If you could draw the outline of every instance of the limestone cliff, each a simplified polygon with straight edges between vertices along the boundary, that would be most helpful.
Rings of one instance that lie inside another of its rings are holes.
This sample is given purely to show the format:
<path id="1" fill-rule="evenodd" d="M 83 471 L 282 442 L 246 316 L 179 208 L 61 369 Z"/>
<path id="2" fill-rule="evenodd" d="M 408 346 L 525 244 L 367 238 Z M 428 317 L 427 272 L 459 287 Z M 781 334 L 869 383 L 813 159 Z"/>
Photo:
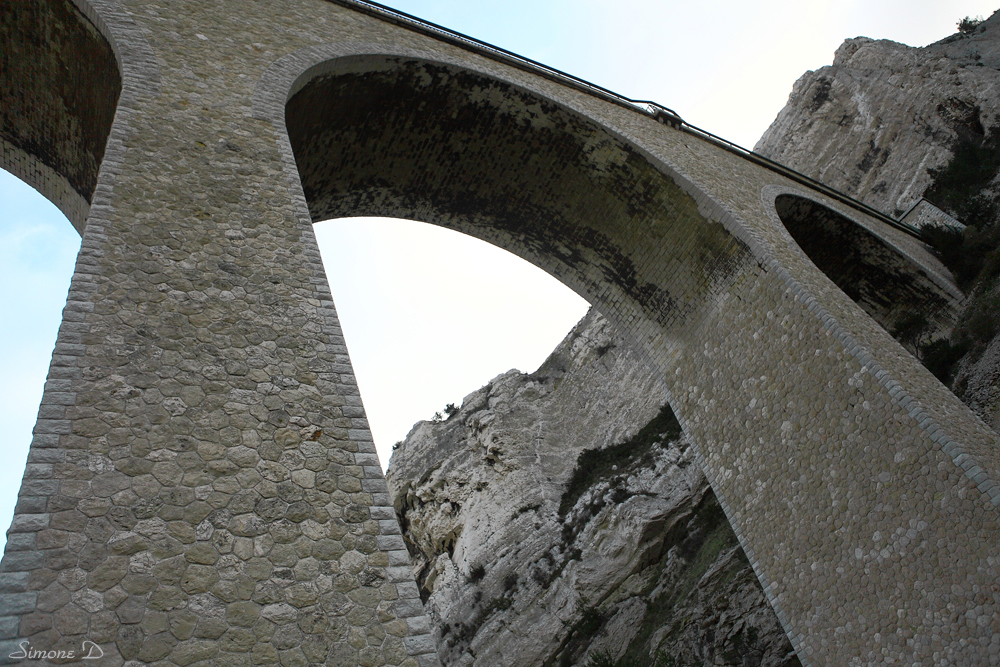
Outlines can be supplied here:
<path id="1" fill-rule="evenodd" d="M 1000 106 L 1000 12 L 981 24 L 972 35 L 956 34 L 929 46 L 916 48 L 890 41 L 861 37 L 846 40 L 835 53 L 833 65 L 807 72 L 795 83 L 788 102 L 753 150 L 855 197 L 888 214 L 901 212 L 917 201 L 931 183 L 928 169 L 941 167 L 949 160 L 954 140 L 963 135 L 982 135 L 997 122 Z"/>
<path id="2" fill-rule="evenodd" d="M 435 631 L 440 656 L 445 666 L 626 665 L 795 665 L 799 663 L 668 407 L 659 380 L 640 363 L 600 316 L 592 312 L 576 327 L 539 370 L 529 375 L 510 370 L 473 394 L 445 421 L 418 423 L 393 455 L 387 479 Z M 971 34 L 957 34 L 922 49 L 862 37 L 848 40 L 837 50 L 833 65 L 804 75 L 795 85 L 788 103 L 754 149 L 890 214 L 905 211 L 932 183 L 931 170 L 947 164 L 957 140 L 987 136 L 1000 122 L 1000 17 L 997 13 Z M 963 398 L 995 427 L 999 420 L 1000 342 L 996 338 L 983 355 L 962 361 Z"/>
<path id="3" fill-rule="evenodd" d="M 659 653 L 661 665 L 798 665 L 788 642 L 669 408 L 658 379 L 637 361 L 603 318 L 591 311 L 533 375 L 508 371 L 465 399 L 461 408 L 444 421 L 418 423 L 392 456 L 387 478 L 445 665 L 519 666 L 560 665 L 612 665 L 622 658 L 649 665 Z"/>
<path id="4" fill-rule="evenodd" d="M 861 37 L 845 41 L 835 54 L 833 65 L 803 75 L 795 84 L 787 104 L 755 147 L 755 151 L 849 194 L 889 214 L 898 214 L 927 192 L 928 197 L 970 226 L 964 235 L 963 248 L 941 255 L 970 298 L 950 340 L 938 343 L 937 351 L 927 348 L 921 356 L 924 363 L 990 426 L 1000 430 L 1000 296 L 1000 284 L 989 268 L 1000 258 L 1000 179 L 996 159 L 982 159 L 1000 145 L 1000 11 L 967 34 L 958 33 L 923 48 Z M 981 156 L 969 161 L 969 152 Z"/>

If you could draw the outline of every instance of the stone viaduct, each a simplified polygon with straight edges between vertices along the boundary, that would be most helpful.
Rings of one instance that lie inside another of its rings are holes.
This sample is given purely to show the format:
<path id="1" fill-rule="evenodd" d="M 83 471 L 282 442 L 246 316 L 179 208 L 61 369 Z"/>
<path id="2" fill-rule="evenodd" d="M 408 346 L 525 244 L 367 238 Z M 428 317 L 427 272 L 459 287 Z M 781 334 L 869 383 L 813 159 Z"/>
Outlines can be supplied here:
<path id="1" fill-rule="evenodd" d="M 170 0 L 5 0 L 0 6 L 0 165 L 33 185 L 66 213 L 83 237 L 0 574 L 0 661 L 43 664 L 73 661 L 98 645 L 104 665 L 435 665 L 437 658 L 372 442 L 311 227 L 315 220 L 352 215 L 395 216 L 447 226 L 505 248 L 548 271 L 598 306 L 666 378 L 672 406 L 698 445 L 701 461 L 803 665 L 1000 665 L 1000 464 L 996 436 L 884 331 L 903 310 L 919 308 L 946 329 L 962 299 L 944 269 L 898 224 L 856 202 L 687 126 L 666 110 L 638 105 L 524 60 L 353 0 Z M 24 649 L 76 651 L 71 659 L 20 658 Z"/>

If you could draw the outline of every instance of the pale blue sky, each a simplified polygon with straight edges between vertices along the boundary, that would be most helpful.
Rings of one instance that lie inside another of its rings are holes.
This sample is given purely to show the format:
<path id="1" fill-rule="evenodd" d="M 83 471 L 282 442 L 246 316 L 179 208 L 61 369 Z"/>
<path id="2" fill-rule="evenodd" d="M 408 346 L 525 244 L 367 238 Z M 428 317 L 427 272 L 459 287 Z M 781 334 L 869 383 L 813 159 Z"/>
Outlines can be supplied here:
<path id="1" fill-rule="evenodd" d="M 989 15 L 995 7 L 979 0 L 928 1 L 894 0 L 736 2 L 729 0 L 678 1 L 516 0 L 502 3 L 465 0 L 396 0 L 394 7 L 542 62 L 634 98 L 653 99 L 679 112 L 687 121 L 750 148 L 783 105 L 795 80 L 806 70 L 828 65 L 842 39 L 861 35 L 921 46 L 954 33 L 956 21 L 966 15 Z M 463 236 L 417 223 L 331 221 L 316 226 L 323 256 L 383 465 L 393 442 L 404 437 L 411 424 L 456 401 L 510 367 L 533 371 L 586 309 L 585 303 L 552 279 L 508 254 Z M 0 294 L 0 346 L 0 420 L 5 426 L 0 439 L 0 524 L 9 525 L 45 375 L 80 239 L 55 207 L 8 174 L 0 171 L 0 278 L 7 287 Z"/>

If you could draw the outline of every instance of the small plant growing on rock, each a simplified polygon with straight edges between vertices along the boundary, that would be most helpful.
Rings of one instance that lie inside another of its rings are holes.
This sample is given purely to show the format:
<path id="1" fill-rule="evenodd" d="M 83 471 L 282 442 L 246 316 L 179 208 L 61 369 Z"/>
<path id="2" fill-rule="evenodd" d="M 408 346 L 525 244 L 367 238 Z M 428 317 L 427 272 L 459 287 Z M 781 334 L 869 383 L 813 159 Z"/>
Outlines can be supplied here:
<path id="1" fill-rule="evenodd" d="M 485 567 L 481 563 L 470 568 L 468 580 L 472 583 L 475 583 L 482 580 L 485 575 Z"/>
<path id="2" fill-rule="evenodd" d="M 973 34 L 976 30 L 984 21 L 982 16 L 978 16 L 974 18 L 969 16 L 966 16 L 957 23 L 958 29 L 961 34 L 968 35 Z"/>
<path id="3" fill-rule="evenodd" d="M 597 608 L 588 606 L 583 611 L 576 628 L 579 633 L 585 636 L 593 636 L 600 628 L 606 619 L 604 614 L 600 612 Z"/>
<path id="4" fill-rule="evenodd" d="M 451 417 L 459 412 L 459 408 L 453 403 L 450 403 L 445 406 L 443 413 L 441 411 L 435 412 L 431 420 L 436 423 Z"/>
<path id="5" fill-rule="evenodd" d="M 585 667 L 617 667 L 618 661 L 614 658 L 610 652 L 606 650 L 596 652 L 590 656 Z"/>

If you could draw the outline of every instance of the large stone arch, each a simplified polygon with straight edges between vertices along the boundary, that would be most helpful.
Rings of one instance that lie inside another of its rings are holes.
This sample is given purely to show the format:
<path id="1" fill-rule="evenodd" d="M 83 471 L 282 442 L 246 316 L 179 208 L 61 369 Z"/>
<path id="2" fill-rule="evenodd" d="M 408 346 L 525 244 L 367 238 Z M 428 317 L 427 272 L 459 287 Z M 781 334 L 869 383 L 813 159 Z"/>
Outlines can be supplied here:
<path id="1" fill-rule="evenodd" d="M 640 317 L 681 330 L 696 325 L 741 263 L 752 261 L 745 243 L 700 213 L 692 184 L 586 116 L 489 74 L 417 57 L 374 54 L 347 57 L 323 64 L 324 74 L 296 83 L 297 92 L 288 100 L 285 121 L 312 220 L 361 215 L 414 219 L 445 226 L 493 243 L 545 269 L 617 318 Z M 673 275 L 665 280 L 645 270 L 642 248 L 650 237 L 657 239 L 656 261 L 671 264 Z"/>
<path id="2" fill-rule="evenodd" d="M 1000 656 L 997 548 L 1000 463 L 995 436 L 804 256 L 777 218 L 772 189 L 805 188 L 821 203 L 851 218 L 882 219 L 864 206 L 677 122 L 667 126 L 629 102 L 533 64 L 354 2 L 192 3 L 182 12 L 162 0 L 94 0 L 119 56 L 124 85 L 94 189 L 83 242 L 0 575 L 2 654 L 19 635 L 69 646 L 90 631 L 116 660 L 192 662 L 252 655 L 320 663 L 432 665 L 435 652 L 378 463 L 311 227 L 314 217 L 362 211 L 410 215 L 479 235 L 540 265 L 600 306 L 664 374 L 674 407 L 698 447 L 700 461 L 804 664 L 933 660 L 939 645 L 959 664 Z M 435 167 L 391 133 L 421 125 L 438 134 L 441 154 L 450 126 L 474 140 L 505 156 L 496 174 L 458 149 L 443 171 L 414 176 L 412 167 Z M 392 157 L 376 169 L 321 141 L 363 142 L 296 107 L 296 97 L 326 105 L 345 127 L 361 128 Z M 427 103 L 469 115 L 422 118 L 392 100 L 433 89 Z M 352 90 L 395 127 L 365 126 L 365 116 L 338 100 Z M 324 155 L 335 157 L 345 173 L 325 173 Z M 303 123 L 285 123 L 287 103 Z M 491 202 L 487 181 L 504 195 Z"/>

